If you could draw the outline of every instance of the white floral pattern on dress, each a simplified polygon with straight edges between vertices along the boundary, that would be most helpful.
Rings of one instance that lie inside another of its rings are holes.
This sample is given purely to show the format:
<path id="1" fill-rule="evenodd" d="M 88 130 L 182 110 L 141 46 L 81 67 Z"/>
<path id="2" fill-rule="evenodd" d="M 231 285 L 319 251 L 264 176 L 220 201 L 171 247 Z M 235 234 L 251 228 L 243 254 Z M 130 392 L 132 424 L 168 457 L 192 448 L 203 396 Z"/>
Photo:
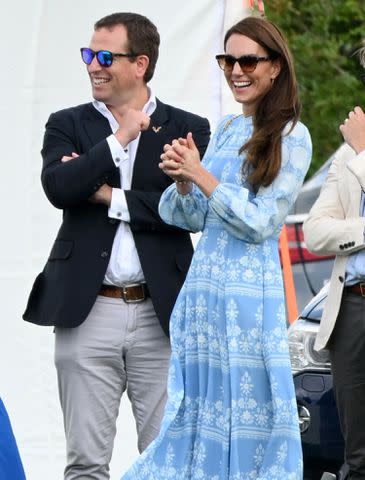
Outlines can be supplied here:
<path id="1" fill-rule="evenodd" d="M 288 350 L 282 278 L 278 250 L 278 237 L 285 218 L 301 186 L 311 158 L 311 141 L 306 127 L 300 123 L 283 139 L 281 171 L 273 184 L 254 193 L 241 175 L 242 157 L 237 154 L 240 147 L 252 134 L 252 119 L 241 116 L 233 120 L 227 129 L 227 118 L 219 126 L 209 145 L 203 163 L 221 182 L 208 200 L 195 185 L 191 194 L 181 196 L 173 185 L 163 193 L 160 204 L 160 214 L 166 222 L 193 231 L 202 231 L 186 280 L 177 300 L 171 319 L 171 334 L 172 354 L 168 386 L 168 400 L 160 433 L 125 475 L 124 480 L 302 480 L 302 457 L 296 404 Z"/>

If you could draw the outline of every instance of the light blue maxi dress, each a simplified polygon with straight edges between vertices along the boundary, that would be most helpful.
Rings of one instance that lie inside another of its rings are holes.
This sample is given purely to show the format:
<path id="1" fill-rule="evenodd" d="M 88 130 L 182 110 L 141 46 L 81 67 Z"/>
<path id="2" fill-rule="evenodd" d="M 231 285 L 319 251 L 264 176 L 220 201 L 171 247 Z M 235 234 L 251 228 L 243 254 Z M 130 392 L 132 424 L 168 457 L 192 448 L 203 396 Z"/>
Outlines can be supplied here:
<path id="1" fill-rule="evenodd" d="M 195 185 L 190 195 L 178 195 L 174 184 L 164 192 L 160 202 L 160 214 L 166 222 L 195 232 L 202 231 L 186 280 L 177 300 L 171 319 L 172 356 L 168 384 L 168 399 L 160 433 L 124 476 L 123 480 L 302 480 L 302 455 L 296 404 L 288 349 L 282 276 L 278 252 L 278 239 L 284 220 L 300 189 L 311 159 L 311 141 L 308 129 L 299 122 L 290 134 L 283 137 L 281 171 L 272 184 L 254 194 L 241 176 L 242 156 L 237 155 L 239 148 L 253 133 L 252 117 L 229 117 L 223 119 L 211 140 L 202 163 L 221 182 L 208 200 Z"/>

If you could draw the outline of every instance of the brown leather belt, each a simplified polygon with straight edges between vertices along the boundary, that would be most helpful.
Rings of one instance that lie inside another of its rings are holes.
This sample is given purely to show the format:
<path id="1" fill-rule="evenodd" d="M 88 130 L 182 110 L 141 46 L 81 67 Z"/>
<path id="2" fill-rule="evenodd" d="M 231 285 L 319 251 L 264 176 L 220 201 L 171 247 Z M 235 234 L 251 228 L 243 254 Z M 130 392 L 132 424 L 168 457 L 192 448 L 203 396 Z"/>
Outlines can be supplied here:
<path id="1" fill-rule="evenodd" d="M 109 285 L 102 285 L 98 295 L 109 297 L 112 298 L 116 298 L 123 299 L 127 303 L 137 303 L 143 301 L 150 296 L 146 283 L 142 283 L 140 284 L 132 284 L 120 287 Z"/>
<path id="2" fill-rule="evenodd" d="M 361 297 L 365 297 L 365 283 L 358 283 L 350 286 L 346 286 L 345 289 L 348 292 L 354 293 L 363 296 Z"/>

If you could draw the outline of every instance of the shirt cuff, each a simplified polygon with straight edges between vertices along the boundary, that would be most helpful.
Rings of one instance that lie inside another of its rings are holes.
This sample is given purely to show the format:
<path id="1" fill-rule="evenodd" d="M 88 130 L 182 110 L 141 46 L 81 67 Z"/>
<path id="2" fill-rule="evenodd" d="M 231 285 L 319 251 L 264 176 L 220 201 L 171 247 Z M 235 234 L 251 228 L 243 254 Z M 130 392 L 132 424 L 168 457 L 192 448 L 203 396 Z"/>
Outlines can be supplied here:
<path id="1" fill-rule="evenodd" d="M 128 159 L 128 154 L 126 151 L 116 138 L 114 134 L 113 134 L 106 138 L 112 157 L 112 158 L 117 168 L 118 167 L 120 166 L 121 161 Z"/>
<path id="2" fill-rule="evenodd" d="M 112 198 L 110 206 L 108 210 L 108 217 L 128 222 L 130 222 L 130 216 L 126 199 L 124 191 L 122 189 L 114 188 L 112 190 Z"/>

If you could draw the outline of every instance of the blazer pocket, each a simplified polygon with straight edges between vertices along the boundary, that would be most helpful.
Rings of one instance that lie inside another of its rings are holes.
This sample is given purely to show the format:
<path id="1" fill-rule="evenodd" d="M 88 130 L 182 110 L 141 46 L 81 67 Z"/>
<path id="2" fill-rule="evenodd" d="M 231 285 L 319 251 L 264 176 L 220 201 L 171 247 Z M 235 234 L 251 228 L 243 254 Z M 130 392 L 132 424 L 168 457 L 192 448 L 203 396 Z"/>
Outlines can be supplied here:
<path id="1" fill-rule="evenodd" d="M 56 240 L 53 246 L 49 256 L 49 260 L 63 260 L 68 259 L 71 255 L 73 248 L 74 242 L 70 240 L 58 240 L 60 239 Z"/>

